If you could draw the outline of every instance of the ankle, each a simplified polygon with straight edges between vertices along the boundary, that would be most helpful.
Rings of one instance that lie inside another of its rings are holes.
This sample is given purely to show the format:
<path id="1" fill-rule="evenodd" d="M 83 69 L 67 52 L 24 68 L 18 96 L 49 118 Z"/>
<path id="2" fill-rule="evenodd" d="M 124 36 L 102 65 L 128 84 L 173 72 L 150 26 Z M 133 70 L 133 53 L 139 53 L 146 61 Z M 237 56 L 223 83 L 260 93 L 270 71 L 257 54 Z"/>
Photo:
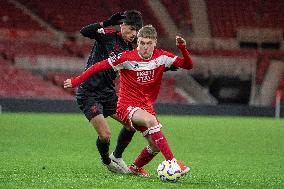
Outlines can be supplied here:
<path id="1" fill-rule="evenodd" d="M 105 165 L 109 165 L 111 163 L 111 159 L 109 158 L 101 158 L 102 163 Z"/>

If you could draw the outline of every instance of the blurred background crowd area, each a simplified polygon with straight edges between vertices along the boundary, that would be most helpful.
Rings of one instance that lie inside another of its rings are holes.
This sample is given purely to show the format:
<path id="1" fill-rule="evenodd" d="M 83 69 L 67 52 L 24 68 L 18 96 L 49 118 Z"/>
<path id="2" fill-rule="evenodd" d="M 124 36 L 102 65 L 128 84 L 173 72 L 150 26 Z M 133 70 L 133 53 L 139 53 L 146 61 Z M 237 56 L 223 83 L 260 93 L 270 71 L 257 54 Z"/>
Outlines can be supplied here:
<path id="1" fill-rule="evenodd" d="M 159 103 L 210 104 L 208 105 L 227 104 L 242 104 L 256 106 L 274 106 L 277 95 L 284 104 L 284 44 L 283 40 L 284 18 L 284 0 L 278 0 L 178 0 L 107 0 L 86 0 L 82 1 L 72 0 L 51 0 L 47 1 L 35 0 L 0 0 L 0 74 L 2 78 L 0 82 L 0 98 L 73 99 L 74 90 L 64 90 L 62 86 L 63 80 L 78 74 L 83 71 L 94 41 L 81 36 L 79 32 L 82 27 L 88 24 L 105 20 L 115 12 L 133 9 L 139 10 L 143 14 L 144 24 L 151 24 L 157 28 L 159 35 L 158 43 L 160 47 L 179 54 L 175 44 L 175 37 L 178 33 L 187 40 L 188 46 L 193 58 L 194 68 L 188 72 L 182 71 L 166 72 L 158 99 Z"/>

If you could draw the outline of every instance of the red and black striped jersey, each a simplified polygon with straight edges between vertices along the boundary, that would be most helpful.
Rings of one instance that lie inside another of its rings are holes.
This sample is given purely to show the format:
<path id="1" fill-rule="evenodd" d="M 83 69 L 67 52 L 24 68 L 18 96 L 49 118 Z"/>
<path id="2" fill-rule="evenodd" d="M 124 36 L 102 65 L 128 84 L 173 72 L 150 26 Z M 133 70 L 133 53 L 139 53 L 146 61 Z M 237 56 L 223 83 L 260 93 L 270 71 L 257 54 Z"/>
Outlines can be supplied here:
<path id="1" fill-rule="evenodd" d="M 109 58 L 110 56 L 114 56 L 124 51 L 133 49 L 132 44 L 130 43 L 126 43 L 123 39 L 120 32 L 117 31 L 112 28 L 102 28 L 98 29 L 90 35 L 88 37 L 92 39 L 93 38 L 96 40 L 89 56 L 85 70 L 100 61 Z M 117 73 L 112 69 L 109 69 L 102 71 L 95 74 L 84 82 L 78 87 L 76 95 L 78 99 L 83 98 L 87 96 L 91 96 L 103 98 L 105 96 L 115 93 L 115 86 L 114 81 L 117 75 Z"/>

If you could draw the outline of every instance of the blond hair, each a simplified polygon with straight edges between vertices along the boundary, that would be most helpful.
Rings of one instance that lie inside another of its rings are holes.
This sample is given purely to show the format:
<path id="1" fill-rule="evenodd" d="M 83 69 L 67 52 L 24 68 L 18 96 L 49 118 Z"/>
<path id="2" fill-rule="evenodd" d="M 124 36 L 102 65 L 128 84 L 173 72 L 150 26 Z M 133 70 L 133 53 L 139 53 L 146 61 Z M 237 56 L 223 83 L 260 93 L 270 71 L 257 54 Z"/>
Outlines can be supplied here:
<path id="1" fill-rule="evenodd" d="M 155 28 L 151 25 L 146 25 L 142 27 L 138 32 L 137 36 L 138 38 L 140 37 L 153 39 L 157 39 L 157 32 Z"/>

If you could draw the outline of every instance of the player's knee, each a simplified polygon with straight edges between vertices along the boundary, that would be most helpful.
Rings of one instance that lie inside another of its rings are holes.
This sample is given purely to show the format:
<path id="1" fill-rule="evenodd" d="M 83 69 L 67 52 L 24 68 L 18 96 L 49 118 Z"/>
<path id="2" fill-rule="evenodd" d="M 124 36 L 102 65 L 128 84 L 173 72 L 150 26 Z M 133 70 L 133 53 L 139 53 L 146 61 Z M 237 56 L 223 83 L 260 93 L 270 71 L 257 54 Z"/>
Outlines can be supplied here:
<path id="1" fill-rule="evenodd" d="M 136 131 L 134 127 L 128 126 L 123 127 L 128 131 L 131 132 L 135 133 Z"/>
<path id="2" fill-rule="evenodd" d="M 145 120 L 144 121 L 146 125 L 147 128 L 148 126 L 148 128 L 156 126 L 158 123 L 155 117 L 155 116 L 152 115 L 150 116 L 145 117 Z"/>
<path id="3" fill-rule="evenodd" d="M 160 150 L 157 146 L 153 144 L 149 144 L 148 149 L 151 153 L 151 154 L 156 155 L 160 152 Z"/>
<path id="4" fill-rule="evenodd" d="M 100 140 L 104 142 L 109 142 L 111 137 L 111 132 L 109 131 L 105 131 L 99 134 L 99 136 Z"/>

